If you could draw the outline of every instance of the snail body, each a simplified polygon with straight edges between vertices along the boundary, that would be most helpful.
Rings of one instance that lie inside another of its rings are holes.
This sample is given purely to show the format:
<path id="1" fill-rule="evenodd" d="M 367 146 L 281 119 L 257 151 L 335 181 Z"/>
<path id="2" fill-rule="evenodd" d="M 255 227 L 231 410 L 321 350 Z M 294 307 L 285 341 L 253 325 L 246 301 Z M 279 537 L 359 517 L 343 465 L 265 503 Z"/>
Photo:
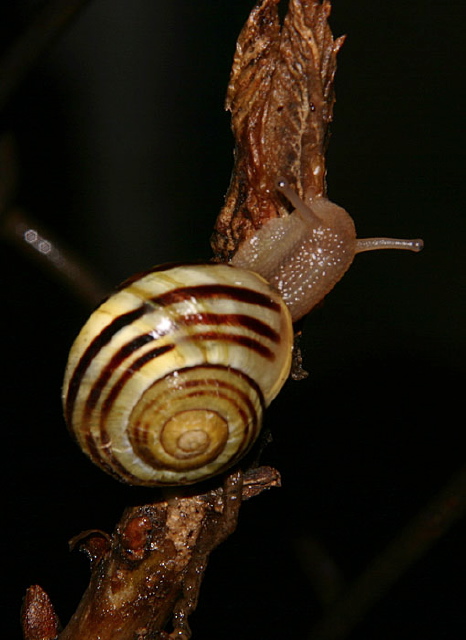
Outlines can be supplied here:
<path id="1" fill-rule="evenodd" d="M 421 250 L 423 241 L 382 238 L 357 239 L 353 221 L 347 212 L 327 199 L 309 194 L 303 202 L 282 178 L 276 185 L 294 207 L 292 214 L 269 220 L 240 246 L 230 264 L 181 265 L 155 268 L 127 281 L 90 316 L 71 349 L 63 387 L 63 400 L 66 422 L 81 448 L 98 466 L 126 483 L 145 485 L 173 485 L 194 483 L 225 471 L 247 453 L 260 432 L 263 411 L 276 396 L 290 373 L 294 323 L 316 305 L 346 272 L 357 252 L 383 248 Z"/>
<path id="2" fill-rule="evenodd" d="M 357 239 L 353 220 L 347 211 L 324 197 L 308 192 L 303 202 L 284 179 L 280 177 L 277 181 L 277 189 L 282 192 L 294 207 L 292 213 L 283 217 L 272 218 L 240 245 L 231 262 L 238 267 L 247 268 L 260 274 L 280 292 L 295 322 L 305 315 L 320 302 L 343 276 L 351 264 L 356 253 L 379 249 L 403 249 L 418 251 L 423 247 L 421 240 L 405 240 L 386 238 Z"/>
<path id="3" fill-rule="evenodd" d="M 67 424 L 84 452 L 100 467 L 125 482 L 144 485 L 162 485 L 189 484 L 221 472 L 233 464 L 249 450 L 260 430 L 263 412 L 281 388 L 290 373 L 293 333 L 290 315 L 280 296 L 259 275 L 226 265 L 207 264 L 157 268 L 125 284 L 93 313 L 81 331 L 70 352 L 63 388 L 63 400 Z"/>

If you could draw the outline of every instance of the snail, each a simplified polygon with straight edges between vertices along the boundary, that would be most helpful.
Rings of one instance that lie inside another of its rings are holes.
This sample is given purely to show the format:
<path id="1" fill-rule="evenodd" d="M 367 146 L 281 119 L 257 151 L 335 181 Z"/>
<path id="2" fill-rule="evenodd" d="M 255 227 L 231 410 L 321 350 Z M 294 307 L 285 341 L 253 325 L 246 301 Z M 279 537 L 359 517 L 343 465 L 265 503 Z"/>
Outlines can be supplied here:
<path id="1" fill-rule="evenodd" d="M 290 371 L 293 336 L 291 317 L 280 295 L 260 276 L 249 271 L 223 264 L 205 264 L 156 268 L 128 282 L 94 312 L 80 333 L 71 350 L 64 382 L 64 407 L 66 420 L 82 449 L 104 470 L 131 484 L 154 485 L 188 484 L 212 476 L 232 465 L 247 452 L 259 433 L 263 411 L 282 387 Z"/>
<path id="2" fill-rule="evenodd" d="M 271 219 L 239 247 L 230 264 L 169 265 L 155 268 L 128 280 L 93 312 L 71 348 L 63 386 L 63 400 L 66 423 L 82 449 L 97 465 L 123 482 L 149 486 L 188 484 L 206 479 L 229 468 L 248 452 L 260 432 L 263 412 L 279 392 L 290 372 L 293 341 L 293 325 L 324 297 L 348 269 L 356 253 L 381 248 L 397 248 L 420 251 L 423 241 L 380 238 L 357 240 L 352 219 L 346 211 L 325 198 L 308 194 L 303 202 L 283 178 L 278 179 L 277 188 L 295 208 L 287 217 Z"/>

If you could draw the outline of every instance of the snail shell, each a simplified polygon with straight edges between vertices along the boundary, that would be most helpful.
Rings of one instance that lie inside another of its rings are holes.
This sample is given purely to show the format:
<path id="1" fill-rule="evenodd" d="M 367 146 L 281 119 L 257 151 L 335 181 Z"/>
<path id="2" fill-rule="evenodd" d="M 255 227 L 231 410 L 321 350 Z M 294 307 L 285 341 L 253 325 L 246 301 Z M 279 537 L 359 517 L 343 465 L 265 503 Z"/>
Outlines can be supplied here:
<path id="1" fill-rule="evenodd" d="M 288 376 L 291 364 L 293 332 L 290 314 L 281 297 L 261 276 L 240 268 L 208 264 L 156 268 L 125 283 L 92 314 L 72 346 L 64 379 L 63 400 L 67 424 L 84 452 L 101 468 L 125 482 L 143 485 L 169 485 L 193 483 L 219 473 L 232 465 L 249 450 L 260 432 L 263 411 L 278 393 Z"/>

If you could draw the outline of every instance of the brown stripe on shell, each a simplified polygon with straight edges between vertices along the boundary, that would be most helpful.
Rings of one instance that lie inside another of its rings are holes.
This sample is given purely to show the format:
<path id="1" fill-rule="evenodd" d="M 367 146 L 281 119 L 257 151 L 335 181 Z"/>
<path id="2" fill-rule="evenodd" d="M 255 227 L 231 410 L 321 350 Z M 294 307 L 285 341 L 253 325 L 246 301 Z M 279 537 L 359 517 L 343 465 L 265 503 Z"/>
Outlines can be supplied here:
<path id="1" fill-rule="evenodd" d="M 246 381 L 249 386 L 253 389 L 259 400 L 263 412 L 265 408 L 264 396 L 260 387 L 255 380 L 254 380 L 244 372 L 234 368 L 220 364 L 211 364 L 205 363 L 191 367 L 187 366 L 177 370 L 177 374 L 181 375 L 194 369 L 197 371 L 204 370 L 211 372 L 215 372 L 215 370 L 221 370 L 230 372 Z M 163 380 L 173 374 L 173 372 L 169 372 L 159 380 Z M 196 381 L 189 381 L 190 384 L 194 384 Z M 217 380 L 217 377 L 212 379 Z"/>
<path id="2" fill-rule="evenodd" d="M 251 350 L 268 360 L 274 360 L 276 356 L 274 351 L 270 349 L 255 339 L 237 334 L 230 334 L 212 331 L 211 332 L 199 333 L 188 336 L 180 340 L 179 342 L 192 342 L 215 341 L 226 342 L 241 346 Z"/>
<path id="3" fill-rule="evenodd" d="M 97 403 L 102 391 L 116 369 L 129 357 L 136 351 L 148 343 L 161 336 L 161 334 L 156 334 L 152 332 L 141 335 L 135 338 L 121 347 L 112 357 L 102 370 L 100 375 L 94 383 L 86 401 L 83 416 L 84 421 L 87 419 Z"/>
<path id="4" fill-rule="evenodd" d="M 244 314 L 227 314 L 205 313 L 199 313 L 195 314 L 187 314 L 177 319 L 177 324 L 181 324 L 187 326 L 191 326 L 201 324 L 223 326 L 231 326 L 242 327 L 270 340 L 275 343 L 280 343 L 280 335 L 267 324 L 251 316 Z"/>
<path id="5" fill-rule="evenodd" d="M 177 288 L 149 299 L 154 304 L 162 306 L 167 306 L 191 299 L 197 300 L 225 298 L 267 308 L 280 313 L 281 308 L 279 303 L 275 301 L 272 297 L 245 287 L 220 284 L 207 284 L 182 287 Z"/>
<path id="6" fill-rule="evenodd" d="M 72 424 L 71 420 L 73 412 L 74 406 L 81 382 L 88 368 L 101 349 L 106 346 L 117 332 L 126 327 L 129 323 L 133 322 L 143 316 L 147 312 L 152 310 L 150 306 L 145 303 L 136 309 L 132 310 L 117 317 L 98 334 L 92 341 L 82 355 L 70 379 L 66 396 L 65 411 L 65 417 L 68 425 Z"/>

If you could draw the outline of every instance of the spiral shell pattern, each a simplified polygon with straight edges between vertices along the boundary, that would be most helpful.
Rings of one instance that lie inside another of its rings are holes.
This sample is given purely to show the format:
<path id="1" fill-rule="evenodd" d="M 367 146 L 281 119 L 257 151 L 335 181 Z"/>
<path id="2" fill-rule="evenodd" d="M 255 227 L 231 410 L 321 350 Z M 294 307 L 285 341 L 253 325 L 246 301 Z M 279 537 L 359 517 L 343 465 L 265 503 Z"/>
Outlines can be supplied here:
<path id="1" fill-rule="evenodd" d="M 84 452 L 99 466 L 122 481 L 143 485 L 172 485 L 193 483 L 221 472 L 236 462 L 250 449 L 261 428 L 263 410 L 275 397 L 289 375 L 293 335 L 290 314 L 281 298 L 262 277 L 246 270 L 225 265 L 206 264 L 159 267 L 128 280 L 91 315 L 71 349 L 63 387 L 63 402 L 67 424 Z"/>

